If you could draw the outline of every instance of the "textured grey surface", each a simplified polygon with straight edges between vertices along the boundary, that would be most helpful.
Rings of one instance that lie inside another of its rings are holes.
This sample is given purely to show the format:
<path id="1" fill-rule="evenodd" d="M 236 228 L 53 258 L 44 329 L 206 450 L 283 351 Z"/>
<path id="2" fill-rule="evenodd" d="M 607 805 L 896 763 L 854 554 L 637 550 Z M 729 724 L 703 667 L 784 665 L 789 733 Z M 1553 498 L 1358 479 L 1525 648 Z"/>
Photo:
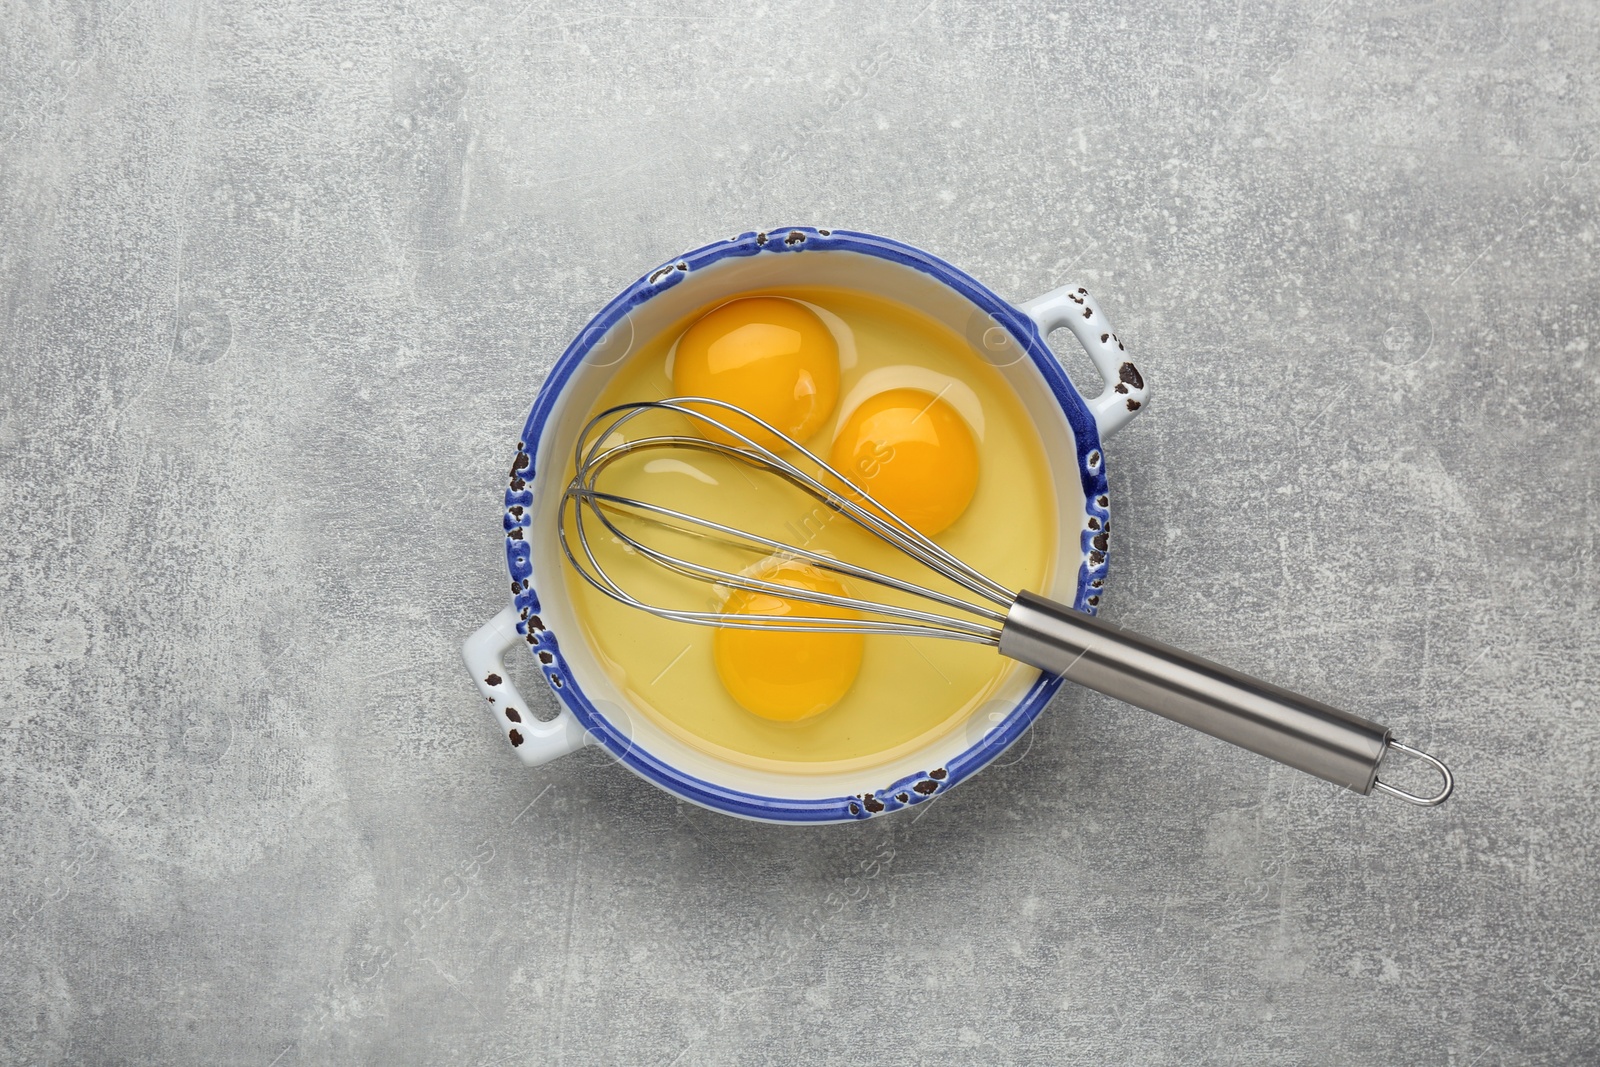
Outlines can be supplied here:
<path id="1" fill-rule="evenodd" d="M 1406 1063 L 1468 1067 L 1600 1060 L 1600 840 L 1595 728 L 1597 223 L 1600 17 L 1590 3 L 1266 4 L 991 4 L 591 6 L 66 3 L 8 2 L 0 15 L 0 495 L 0 783 L 0 1062 L 19 1063 L 314 1064 Z M 516 431 L 552 357 L 612 292 L 682 248 L 782 221 L 876 230 L 940 253 L 1018 300 L 1073 278 L 1091 283 L 1158 390 L 1151 410 L 1109 449 L 1118 528 L 1107 616 L 1385 720 L 1455 764 L 1459 795 L 1437 813 L 1357 798 L 1083 692 L 1065 693 L 1007 763 L 907 817 L 801 831 L 746 824 L 680 804 L 589 751 L 529 773 L 506 751 L 458 663 L 458 642 L 505 601 L 497 500 Z"/>

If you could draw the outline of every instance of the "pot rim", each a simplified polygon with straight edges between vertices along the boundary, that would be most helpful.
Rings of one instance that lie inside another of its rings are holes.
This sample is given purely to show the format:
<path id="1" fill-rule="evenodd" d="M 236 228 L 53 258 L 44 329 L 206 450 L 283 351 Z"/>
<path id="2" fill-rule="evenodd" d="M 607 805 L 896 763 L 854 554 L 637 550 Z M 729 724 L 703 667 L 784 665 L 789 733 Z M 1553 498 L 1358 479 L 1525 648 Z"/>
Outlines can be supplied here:
<path id="1" fill-rule="evenodd" d="M 1110 551 L 1104 537 L 1109 501 L 1100 429 L 1093 412 L 1049 348 L 1035 320 L 965 272 L 933 254 L 886 237 L 854 231 L 798 226 L 751 232 L 701 246 L 645 274 L 612 299 L 577 335 L 552 367 L 525 420 L 504 501 L 505 551 L 514 593 L 515 626 L 556 697 L 575 716 L 587 742 L 602 745 L 613 758 L 658 787 L 701 806 L 753 820 L 787 824 L 851 821 L 920 804 L 946 791 L 991 763 L 1028 729 L 1061 684 L 1060 676 L 1041 675 L 996 727 L 944 765 L 914 773 L 870 793 L 823 798 L 791 798 L 747 792 L 694 776 L 642 749 L 598 711 L 571 674 L 554 633 L 542 622 L 539 595 L 532 585 L 532 548 L 524 533 L 532 522 L 533 483 L 541 466 L 538 451 L 545 427 L 569 381 L 606 333 L 634 309 L 685 280 L 697 270 L 729 258 L 842 250 L 875 257 L 921 272 L 958 293 L 1002 326 L 1040 372 L 1067 420 L 1075 440 L 1085 511 L 1073 608 L 1094 614 L 1107 571 Z"/>

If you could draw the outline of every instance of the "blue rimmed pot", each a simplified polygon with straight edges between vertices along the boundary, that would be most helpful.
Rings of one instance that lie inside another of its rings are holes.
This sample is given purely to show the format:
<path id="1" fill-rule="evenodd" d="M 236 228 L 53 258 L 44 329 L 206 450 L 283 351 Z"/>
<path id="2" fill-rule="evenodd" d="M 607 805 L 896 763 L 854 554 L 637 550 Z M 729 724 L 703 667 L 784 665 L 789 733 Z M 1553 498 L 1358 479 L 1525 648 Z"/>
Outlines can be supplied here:
<path id="1" fill-rule="evenodd" d="M 607 304 L 558 359 L 527 416 L 509 471 L 502 522 L 512 602 L 463 644 L 464 659 L 508 745 L 523 762 L 534 767 L 592 744 L 664 790 L 693 803 L 739 817 L 778 823 L 823 823 L 862 819 L 924 802 L 983 769 L 1025 732 L 1061 682 L 1029 670 L 1013 672 L 1011 686 L 972 712 L 964 725 L 913 751 L 868 768 L 829 774 L 762 771 L 718 758 L 673 738 L 620 695 L 590 648 L 566 598 L 565 560 L 556 537 L 557 512 L 574 438 L 614 371 L 630 353 L 695 310 L 743 292 L 782 286 L 836 286 L 867 292 L 910 306 L 961 333 L 1009 382 L 1036 425 L 1050 463 L 1057 499 L 1060 540 L 1054 587 L 1037 591 L 1092 614 L 1099 602 L 1107 574 L 1109 506 L 1103 442 L 1144 410 L 1149 392 L 1100 307 L 1084 287 L 1066 286 L 1016 306 L 937 256 L 887 238 L 851 231 L 796 227 L 744 234 L 695 249 L 647 273 Z M 502 656 L 513 647 L 525 648 L 562 707 L 555 719 L 537 721 L 507 675 Z M 1097 396 L 1086 397 L 1071 384 L 1044 339 L 1062 326 L 1072 331 L 1105 383 Z"/>

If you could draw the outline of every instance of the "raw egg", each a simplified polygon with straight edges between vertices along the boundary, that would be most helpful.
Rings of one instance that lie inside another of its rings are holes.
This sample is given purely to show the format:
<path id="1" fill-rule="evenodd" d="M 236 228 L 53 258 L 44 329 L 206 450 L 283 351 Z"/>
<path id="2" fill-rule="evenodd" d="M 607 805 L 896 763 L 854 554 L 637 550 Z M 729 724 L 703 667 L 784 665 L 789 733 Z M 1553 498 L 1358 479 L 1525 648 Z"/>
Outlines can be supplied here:
<path id="1" fill-rule="evenodd" d="M 673 359 L 672 377 L 674 390 L 679 396 L 703 396 L 729 403 L 752 413 L 790 437 L 802 441 L 814 434 L 833 413 L 840 390 L 839 348 L 832 333 L 817 314 L 798 301 L 774 297 L 748 297 L 723 304 L 697 320 L 679 339 Z M 777 437 L 751 424 L 738 425 L 723 411 L 712 409 L 708 413 L 771 449 L 782 447 Z M 737 444 L 714 431 L 700 430 L 707 436 Z"/>
<path id="2" fill-rule="evenodd" d="M 931 536 L 948 528 L 967 508 L 977 487 L 979 472 L 978 450 L 970 427 L 954 408 L 930 392 L 908 388 L 897 388 L 872 395 L 855 408 L 841 426 L 833 445 L 830 464 L 856 485 L 923 534 Z"/>
<path id="3" fill-rule="evenodd" d="M 903 756 L 984 718 L 986 702 L 1021 700 L 1035 680 L 1031 670 L 976 643 L 814 633 L 738 632 L 659 618 L 611 598 L 566 566 L 563 589 L 580 632 L 562 638 L 570 657 L 592 648 L 595 694 L 613 696 L 641 728 L 657 729 L 696 752 L 766 774 L 845 775 L 852 781 L 885 782 L 904 775 Z M 674 396 L 675 355 L 686 329 L 728 302 L 783 297 L 816 314 L 833 334 L 839 355 L 839 399 L 805 446 L 827 461 L 837 436 L 865 401 L 894 390 L 919 390 L 917 412 L 934 396 L 964 420 L 977 447 L 980 479 L 964 516 L 936 536 L 940 545 L 1011 588 L 1058 590 L 1059 521 L 1078 513 L 1076 469 L 1069 454 L 1064 461 L 1068 479 L 1057 487 L 1045 441 L 1021 393 L 961 332 L 913 307 L 857 290 L 822 285 L 720 294 L 683 312 L 679 328 L 640 332 L 585 413 L 593 416 L 616 404 Z M 606 477 L 608 490 L 750 530 L 766 537 L 926 584 L 928 572 L 778 479 L 721 456 L 662 451 L 621 460 Z M 644 599 L 684 610 L 754 612 L 753 598 L 689 581 L 603 536 L 592 546 L 609 576 Z M 733 572 L 767 570 L 784 561 L 738 553 L 710 539 L 629 524 L 641 540 L 687 559 Z M 904 605 L 904 598 L 811 563 L 854 596 Z M 796 590 L 774 586 L 774 605 L 802 615 L 819 614 Z M 870 438 L 865 459 L 905 463 L 909 450 L 891 450 Z M 687 421 L 654 418 L 641 432 L 692 432 Z M 771 717 L 824 707 L 828 710 L 795 721 Z M 799 653 L 820 643 L 821 651 L 804 666 L 795 666 Z M 1075 569 L 1076 547 L 1063 558 Z"/>
<path id="4" fill-rule="evenodd" d="M 766 719 L 791 722 L 811 718 L 833 706 L 849 691 L 860 669 L 864 647 L 862 634 L 792 632 L 719 628 L 714 635 L 714 661 L 719 677 L 733 698 L 745 709 Z M 843 619 L 860 618 L 848 609 L 786 598 L 770 593 L 735 589 L 721 609 L 727 615 L 803 616 Z M 839 581 L 815 567 L 787 561 L 759 572 L 759 579 L 796 589 L 842 596 L 849 595 Z"/>

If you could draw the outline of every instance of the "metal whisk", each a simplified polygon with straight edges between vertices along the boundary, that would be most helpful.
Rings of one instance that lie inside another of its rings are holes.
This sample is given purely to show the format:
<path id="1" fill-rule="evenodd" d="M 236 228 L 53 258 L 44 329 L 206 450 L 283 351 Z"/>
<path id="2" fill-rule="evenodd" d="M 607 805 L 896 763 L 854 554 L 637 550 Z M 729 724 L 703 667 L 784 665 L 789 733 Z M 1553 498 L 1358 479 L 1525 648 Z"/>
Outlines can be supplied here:
<path id="1" fill-rule="evenodd" d="M 933 637 L 991 645 L 1000 653 L 1365 795 L 1375 791 L 1421 806 L 1440 805 L 1453 791 L 1453 777 L 1443 761 L 1391 739 L 1388 728 L 1141 636 L 1036 594 L 1012 591 L 938 546 L 797 442 L 743 409 L 709 398 L 679 397 L 613 406 L 588 421 L 575 445 L 575 473 L 562 498 L 558 526 L 561 545 L 572 566 L 596 589 L 619 602 L 670 620 L 712 627 Z M 663 450 L 711 453 L 777 477 L 971 596 L 951 593 L 664 505 L 605 491 L 599 484 L 606 471 L 623 458 Z M 594 548 L 603 538 L 674 573 L 715 586 L 723 596 L 737 589 L 844 610 L 851 617 L 741 614 L 676 608 L 639 600 L 606 571 Z M 775 583 L 757 566 L 741 572 L 688 558 L 640 539 L 627 526 L 639 522 L 718 543 L 758 561 L 797 561 L 848 579 L 897 592 L 921 605 L 915 607 Z M 1442 776 L 1442 788 L 1432 796 L 1419 796 L 1378 779 L 1379 765 L 1391 750 L 1425 761 Z M 648 433 L 628 440 L 627 424 L 650 413 L 672 413 L 687 420 L 686 432 Z M 748 436 L 763 430 L 795 453 L 789 459 Z"/>

